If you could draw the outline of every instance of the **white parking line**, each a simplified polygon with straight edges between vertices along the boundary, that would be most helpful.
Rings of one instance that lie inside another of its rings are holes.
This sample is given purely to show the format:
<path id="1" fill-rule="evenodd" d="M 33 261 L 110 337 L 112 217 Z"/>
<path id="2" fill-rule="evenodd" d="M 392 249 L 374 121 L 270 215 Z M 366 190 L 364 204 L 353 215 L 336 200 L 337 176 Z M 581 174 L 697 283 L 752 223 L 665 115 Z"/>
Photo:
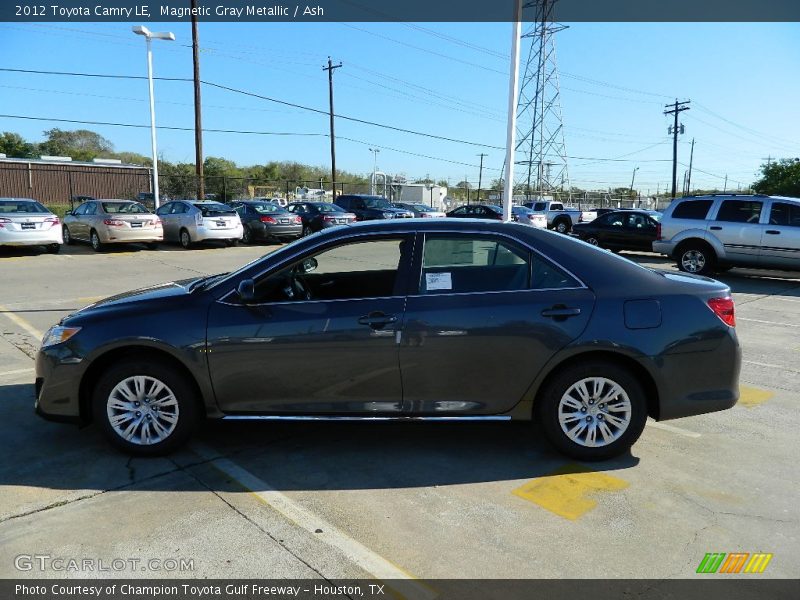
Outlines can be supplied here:
<path id="1" fill-rule="evenodd" d="M 270 507 L 301 528 L 313 534 L 315 538 L 339 550 L 353 563 L 377 579 L 387 581 L 387 585 L 409 598 L 432 599 L 437 596 L 435 591 L 405 571 L 352 538 L 329 522 L 311 512 L 248 471 L 228 459 L 219 457 L 219 454 L 207 446 L 196 442 L 191 444 L 192 450 L 204 459 L 211 461 L 214 466 L 232 478 Z"/>
<path id="2" fill-rule="evenodd" d="M 24 319 L 20 317 L 3 305 L 0 305 L 0 312 L 16 325 L 24 330 L 39 341 L 44 337 L 44 334 L 29 323 Z"/>
<path id="3" fill-rule="evenodd" d="M 768 363 L 757 362 L 757 361 L 744 360 L 741 362 L 745 363 L 769 368 L 774 368 L 795 373 L 800 373 L 800 371 L 783 365 Z"/>
<path id="4" fill-rule="evenodd" d="M 800 324 L 795 323 L 777 322 L 765 320 L 753 319 L 748 318 L 744 318 L 737 316 L 736 319 L 738 321 L 759 323 L 762 324 L 773 325 L 781 327 L 785 327 L 800 328 Z"/>
<path id="5" fill-rule="evenodd" d="M 701 434 L 687 430 L 674 426 L 659 422 L 647 419 L 649 420 L 646 422 L 647 426 L 682 435 L 686 437 L 693 438 L 697 438 L 701 437 Z"/>
<path id="6" fill-rule="evenodd" d="M 0 378 L 5 378 L 23 374 L 33 373 L 35 369 L 31 367 L 26 368 L 18 369 L 8 371 L 0 372 Z"/>

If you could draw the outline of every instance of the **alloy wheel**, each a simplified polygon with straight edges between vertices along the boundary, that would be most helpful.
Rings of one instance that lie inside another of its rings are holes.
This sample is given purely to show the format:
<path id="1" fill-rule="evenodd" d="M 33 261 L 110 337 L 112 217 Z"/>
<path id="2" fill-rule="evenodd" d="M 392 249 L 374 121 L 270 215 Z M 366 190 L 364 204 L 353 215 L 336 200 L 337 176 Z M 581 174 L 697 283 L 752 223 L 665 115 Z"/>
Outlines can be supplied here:
<path id="1" fill-rule="evenodd" d="M 580 380 L 570 386 L 562 396 L 558 405 L 558 420 L 563 433 L 573 442 L 584 447 L 602 447 L 613 443 L 623 435 L 630 425 L 632 416 L 632 407 L 630 399 L 622 386 L 612 380 L 602 377 L 589 377 Z"/>
<path id="2" fill-rule="evenodd" d="M 144 375 L 135 375 L 123 379 L 111 390 L 106 403 L 106 410 L 109 423 L 114 432 L 127 442 L 137 445 L 149 445 L 161 442 L 168 438 L 176 428 L 179 417 L 179 408 L 176 396 L 167 385 L 155 377 Z"/>
<path id="3" fill-rule="evenodd" d="M 697 273 L 702 271 L 706 264 L 706 258 L 704 253 L 695 249 L 684 252 L 681 258 L 681 266 L 686 272 L 693 273 Z"/>
<path id="4" fill-rule="evenodd" d="M 590 244 L 595 246 L 599 246 L 599 244 L 598 240 L 594 237 L 590 237 L 586 239 L 586 242 Z"/>

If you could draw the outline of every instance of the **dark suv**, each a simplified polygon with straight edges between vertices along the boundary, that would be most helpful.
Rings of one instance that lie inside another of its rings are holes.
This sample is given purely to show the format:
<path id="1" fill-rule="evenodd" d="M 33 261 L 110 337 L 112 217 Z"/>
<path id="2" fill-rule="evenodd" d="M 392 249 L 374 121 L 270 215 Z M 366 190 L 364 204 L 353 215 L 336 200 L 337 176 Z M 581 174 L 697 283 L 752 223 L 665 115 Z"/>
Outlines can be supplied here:
<path id="1" fill-rule="evenodd" d="M 355 214 L 358 221 L 363 221 L 381 219 L 404 218 L 411 218 L 415 215 L 409 210 L 392 207 L 391 203 L 385 198 L 381 196 L 365 195 L 341 195 L 336 198 L 334 203 L 347 211 Z"/>

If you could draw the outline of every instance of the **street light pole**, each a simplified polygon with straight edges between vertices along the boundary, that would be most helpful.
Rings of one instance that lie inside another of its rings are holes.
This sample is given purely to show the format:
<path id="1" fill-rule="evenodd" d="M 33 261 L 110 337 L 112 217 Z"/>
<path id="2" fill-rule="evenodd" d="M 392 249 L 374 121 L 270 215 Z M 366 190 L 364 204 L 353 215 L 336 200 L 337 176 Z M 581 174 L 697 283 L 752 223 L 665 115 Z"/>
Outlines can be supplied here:
<path id="1" fill-rule="evenodd" d="M 134 26 L 132 29 L 135 34 L 144 36 L 146 40 L 147 60 L 148 78 L 151 131 L 152 160 L 153 164 L 153 189 L 154 203 L 156 210 L 159 206 L 159 186 L 158 175 L 156 130 L 152 59 L 152 46 L 151 42 L 152 38 L 172 41 L 176 40 L 174 34 L 170 32 L 150 32 L 149 29 L 143 26 Z"/>
<path id="2" fill-rule="evenodd" d="M 370 193 L 374 195 L 376 190 L 375 189 L 375 183 L 377 175 L 377 155 L 381 150 L 378 148 L 369 148 L 369 151 L 374 154 L 374 164 L 370 188 Z"/>

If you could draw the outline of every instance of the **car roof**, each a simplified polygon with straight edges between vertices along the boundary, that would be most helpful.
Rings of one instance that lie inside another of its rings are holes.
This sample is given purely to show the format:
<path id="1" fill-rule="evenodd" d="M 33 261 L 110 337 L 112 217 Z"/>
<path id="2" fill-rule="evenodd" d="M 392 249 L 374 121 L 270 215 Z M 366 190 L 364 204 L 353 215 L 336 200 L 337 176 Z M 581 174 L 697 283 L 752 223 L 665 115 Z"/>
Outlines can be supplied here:
<path id="1" fill-rule="evenodd" d="M 38 201 L 30 198 L 26 198 L 4 197 L 0 197 L 0 201 L 11 201 L 16 202 L 23 201 L 38 202 Z"/>

